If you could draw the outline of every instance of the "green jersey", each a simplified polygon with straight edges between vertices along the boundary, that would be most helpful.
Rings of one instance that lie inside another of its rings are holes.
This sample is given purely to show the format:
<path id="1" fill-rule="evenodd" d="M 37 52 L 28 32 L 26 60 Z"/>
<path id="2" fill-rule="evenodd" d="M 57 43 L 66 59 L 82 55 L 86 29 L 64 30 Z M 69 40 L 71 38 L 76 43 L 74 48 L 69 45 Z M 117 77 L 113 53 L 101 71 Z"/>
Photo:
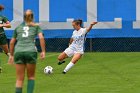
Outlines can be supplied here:
<path id="1" fill-rule="evenodd" d="M 36 52 L 37 51 L 35 45 L 35 37 L 39 34 L 37 33 L 42 33 L 42 31 L 40 27 L 38 26 L 28 26 L 24 23 L 23 23 L 17 27 L 14 32 L 13 37 L 14 38 L 18 39 L 17 40 L 17 42 L 15 48 L 15 53 L 18 52 Z"/>
<path id="2" fill-rule="evenodd" d="M 8 20 L 5 16 L 1 16 L 0 14 L 0 24 L 6 23 Z M 4 33 L 4 31 L 3 27 L 0 27 L 0 34 Z"/>

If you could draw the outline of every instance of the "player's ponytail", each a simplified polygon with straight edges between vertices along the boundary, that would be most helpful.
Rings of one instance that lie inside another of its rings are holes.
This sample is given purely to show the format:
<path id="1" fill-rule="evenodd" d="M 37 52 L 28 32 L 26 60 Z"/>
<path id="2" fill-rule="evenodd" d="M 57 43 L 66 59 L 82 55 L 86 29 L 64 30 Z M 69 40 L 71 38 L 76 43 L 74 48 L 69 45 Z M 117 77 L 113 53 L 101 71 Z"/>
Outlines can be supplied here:
<path id="1" fill-rule="evenodd" d="M 76 25 L 80 25 L 80 27 L 83 27 L 83 21 L 81 19 L 77 19 L 77 20 L 72 21 L 76 23 Z"/>

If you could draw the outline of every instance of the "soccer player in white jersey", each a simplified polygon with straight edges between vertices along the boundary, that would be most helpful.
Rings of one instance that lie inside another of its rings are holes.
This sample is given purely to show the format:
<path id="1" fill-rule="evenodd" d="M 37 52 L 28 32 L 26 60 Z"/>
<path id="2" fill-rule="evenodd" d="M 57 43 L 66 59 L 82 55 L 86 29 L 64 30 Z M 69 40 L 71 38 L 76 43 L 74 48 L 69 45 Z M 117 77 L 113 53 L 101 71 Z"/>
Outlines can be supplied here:
<path id="1" fill-rule="evenodd" d="M 72 23 L 72 25 L 75 30 L 74 29 L 73 34 L 70 40 L 69 47 L 65 49 L 65 51 L 61 53 L 58 57 L 58 65 L 60 65 L 64 63 L 65 63 L 64 59 L 69 57 L 73 57 L 72 58 L 70 62 L 65 68 L 63 72 L 63 74 L 64 74 L 74 66 L 74 63 L 75 65 L 77 61 L 81 58 L 84 53 L 84 45 L 86 34 L 92 29 L 93 25 L 97 24 L 97 22 L 92 22 L 89 27 L 90 28 L 83 28 L 82 25 L 82 20 L 78 19 L 79 20 L 74 20 Z"/>

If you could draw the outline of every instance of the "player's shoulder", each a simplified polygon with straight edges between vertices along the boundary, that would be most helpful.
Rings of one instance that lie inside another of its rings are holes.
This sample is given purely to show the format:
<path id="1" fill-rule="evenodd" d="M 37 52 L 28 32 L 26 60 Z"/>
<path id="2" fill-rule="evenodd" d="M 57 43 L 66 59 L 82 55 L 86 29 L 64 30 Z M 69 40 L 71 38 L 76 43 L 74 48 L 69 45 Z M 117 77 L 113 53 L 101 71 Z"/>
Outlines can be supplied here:
<path id="1" fill-rule="evenodd" d="M 83 31 L 83 33 L 87 32 L 87 28 L 84 27 L 80 29 L 82 33 Z"/>
<path id="2" fill-rule="evenodd" d="M 36 24 L 35 27 L 37 28 L 41 28 L 39 24 Z"/>
<path id="3" fill-rule="evenodd" d="M 19 29 L 25 26 L 25 23 L 24 22 L 22 23 L 15 28 L 15 30 Z"/>
<path id="4" fill-rule="evenodd" d="M 75 29 L 73 32 L 73 34 L 77 32 Z"/>
<path id="5" fill-rule="evenodd" d="M 39 23 L 35 23 L 35 22 L 31 24 L 32 27 L 38 29 L 40 29 L 40 24 Z"/>
<path id="6" fill-rule="evenodd" d="M 41 25 L 39 25 L 35 23 L 34 28 L 35 28 L 37 32 L 38 31 L 42 32 L 42 30 L 40 26 Z"/>
<path id="7" fill-rule="evenodd" d="M 83 28 L 79 29 L 83 31 L 84 29 L 84 31 L 88 29 L 84 27 Z"/>

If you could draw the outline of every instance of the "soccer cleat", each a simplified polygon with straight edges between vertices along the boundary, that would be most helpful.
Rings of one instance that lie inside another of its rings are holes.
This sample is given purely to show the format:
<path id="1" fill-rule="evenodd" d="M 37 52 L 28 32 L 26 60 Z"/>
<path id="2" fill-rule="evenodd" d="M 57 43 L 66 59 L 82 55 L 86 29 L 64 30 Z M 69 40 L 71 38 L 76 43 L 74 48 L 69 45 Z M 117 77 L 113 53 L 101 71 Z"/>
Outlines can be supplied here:
<path id="1" fill-rule="evenodd" d="M 63 71 L 62 74 L 66 74 L 67 73 Z"/>
<path id="2" fill-rule="evenodd" d="M 60 65 L 66 62 L 64 61 L 60 62 L 58 62 L 58 65 Z"/>
<path id="3" fill-rule="evenodd" d="M 2 73 L 2 67 L 0 67 L 0 73 Z"/>

